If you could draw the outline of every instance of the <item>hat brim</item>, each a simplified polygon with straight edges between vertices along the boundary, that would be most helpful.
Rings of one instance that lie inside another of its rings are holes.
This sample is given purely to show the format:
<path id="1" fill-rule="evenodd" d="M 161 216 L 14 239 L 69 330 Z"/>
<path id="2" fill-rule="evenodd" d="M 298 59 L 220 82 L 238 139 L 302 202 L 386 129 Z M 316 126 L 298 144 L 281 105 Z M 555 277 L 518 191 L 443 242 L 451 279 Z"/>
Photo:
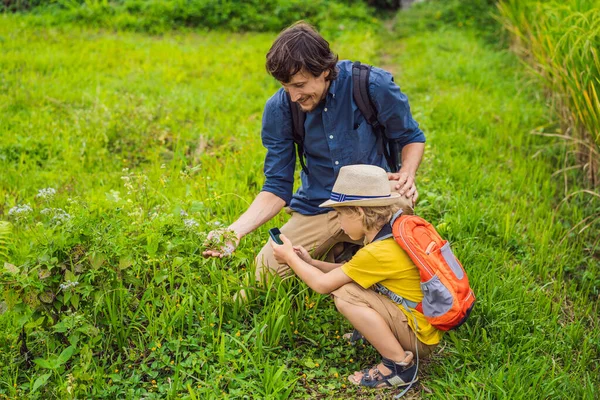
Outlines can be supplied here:
<path id="1" fill-rule="evenodd" d="M 398 202 L 402 196 L 396 192 L 392 192 L 389 197 L 375 198 L 356 200 L 345 201 L 339 202 L 331 200 L 327 200 L 318 206 L 322 208 L 327 207 L 359 206 L 369 206 L 373 207 L 378 206 L 385 206 L 392 205 Z"/>

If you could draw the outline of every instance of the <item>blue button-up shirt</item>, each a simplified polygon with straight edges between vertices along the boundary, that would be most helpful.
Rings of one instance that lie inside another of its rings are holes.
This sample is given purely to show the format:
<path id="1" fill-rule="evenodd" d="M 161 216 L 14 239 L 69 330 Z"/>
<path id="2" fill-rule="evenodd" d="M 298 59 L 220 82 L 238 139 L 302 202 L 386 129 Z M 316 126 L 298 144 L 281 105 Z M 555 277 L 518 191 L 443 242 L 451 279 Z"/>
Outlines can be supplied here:
<path id="1" fill-rule="evenodd" d="M 385 157 L 377 151 L 376 136 L 353 100 L 352 87 L 352 61 L 342 61 L 337 64 L 339 72 L 338 77 L 331 82 L 326 98 L 316 109 L 306 114 L 304 144 L 306 163 L 309 175 L 301 171 L 301 187 L 293 194 L 294 173 L 296 164 L 296 155 L 292 132 L 292 122 L 289 102 L 283 87 L 279 90 L 267 101 L 262 120 L 262 142 L 267 150 L 264 169 L 266 179 L 262 190 L 273 193 L 285 201 L 293 210 L 305 215 L 317 215 L 331 210 L 317 207 L 329 198 L 333 185 L 342 166 L 354 164 L 365 164 L 376 165 L 388 170 Z M 407 98 L 394 82 L 391 74 L 381 69 L 373 67 L 370 74 L 369 89 L 371 98 L 378 112 L 378 121 L 385 126 L 387 137 L 399 140 L 400 146 L 416 142 L 425 142 L 425 137 L 411 114 Z"/>

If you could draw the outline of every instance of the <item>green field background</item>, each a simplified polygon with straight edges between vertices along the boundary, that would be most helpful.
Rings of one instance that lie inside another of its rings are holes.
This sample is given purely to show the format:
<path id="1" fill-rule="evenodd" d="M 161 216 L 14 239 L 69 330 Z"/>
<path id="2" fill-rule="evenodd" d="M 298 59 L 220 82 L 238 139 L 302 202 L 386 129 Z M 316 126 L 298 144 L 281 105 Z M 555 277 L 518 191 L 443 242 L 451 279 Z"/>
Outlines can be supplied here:
<path id="1" fill-rule="evenodd" d="M 272 282 L 266 289 L 254 284 L 253 257 L 267 240 L 267 229 L 285 223 L 285 212 L 243 239 L 233 258 L 205 259 L 200 255 L 207 231 L 234 222 L 262 187 L 264 151 L 260 141 L 262 109 L 279 84 L 264 71 L 265 55 L 276 34 L 181 30 L 158 35 L 69 24 L 43 24 L 36 16 L 0 14 L 0 207 L 4 231 L 0 233 L 2 302 L 0 308 L 0 398 L 251 398 L 380 398 L 396 392 L 372 392 L 351 387 L 346 376 L 379 360 L 370 346 L 351 346 L 340 337 L 351 329 L 327 296 L 315 294 L 296 278 Z M 413 114 L 427 136 L 426 152 L 417 179 L 420 197 L 416 212 L 431 221 L 452 246 L 468 273 L 478 301 L 468 324 L 446 335 L 434 355 L 420 364 L 421 385 L 409 393 L 410 398 L 598 398 L 600 335 L 598 307 L 598 280 L 597 235 L 577 224 L 593 215 L 585 199 L 564 200 L 564 182 L 555 172 L 565 164 L 566 143 L 534 133 L 556 131 L 559 125 L 540 84 L 510 52 L 490 45 L 476 32 L 457 25 L 428 27 L 418 23 L 419 13 L 403 12 L 383 23 L 376 20 L 361 30 L 335 28 L 330 45 L 341 57 L 375 64 L 392 71 L 399 86 L 409 96 Z M 240 287 L 248 292 L 248 302 L 233 300 Z M 56 189 L 54 196 L 39 196 L 44 187 Z M 31 211 L 15 212 L 26 204 Z"/>

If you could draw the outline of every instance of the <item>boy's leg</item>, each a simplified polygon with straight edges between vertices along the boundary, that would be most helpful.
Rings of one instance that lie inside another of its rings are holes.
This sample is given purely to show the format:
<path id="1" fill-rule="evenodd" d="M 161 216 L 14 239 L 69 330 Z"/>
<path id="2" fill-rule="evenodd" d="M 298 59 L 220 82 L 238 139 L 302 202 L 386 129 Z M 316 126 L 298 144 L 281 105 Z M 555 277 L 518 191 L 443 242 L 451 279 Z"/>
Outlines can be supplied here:
<path id="1" fill-rule="evenodd" d="M 382 356 L 397 362 L 405 360 L 406 352 L 394 335 L 384 318 L 371 308 L 359 305 L 353 304 L 344 300 L 339 297 L 334 298 L 336 307 L 349 321 L 364 337 Z"/>
<path id="2" fill-rule="evenodd" d="M 359 327 L 353 323 L 353 313 L 358 312 L 361 314 L 377 314 L 379 317 L 370 317 L 374 319 L 379 318 L 385 322 L 385 327 L 377 327 L 389 332 L 402 350 L 402 355 L 404 350 L 410 351 L 416 353 L 418 348 L 418 352 L 419 356 L 428 356 L 436 345 L 427 345 L 417 340 L 416 335 L 409 325 L 405 314 L 401 311 L 397 305 L 387 298 L 369 289 L 365 289 L 355 283 L 349 283 L 332 292 L 335 303 L 341 313 L 346 316 L 356 329 L 379 351 L 377 347 L 368 336 L 370 327 L 370 324 L 362 324 L 358 321 Z M 381 330 L 370 329 L 376 333 L 375 337 L 380 337 Z M 381 354 L 385 357 L 388 358 L 385 354 Z"/>
<path id="3" fill-rule="evenodd" d="M 404 361 L 410 362 L 413 358 L 407 355 L 406 350 L 416 353 L 418 348 L 418 356 L 425 356 L 431 353 L 435 345 L 427 345 L 417 340 L 415 334 L 409 326 L 405 315 L 394 303 L 371 290 L 364 289 L 355 283 L 351 283 L 343 286 L 332 293 L 337 308 L 352 324 L 375 348 L 382 356 L 397 363 Z M 355 383 L 359 383 L 364 376 L 364 372 L 357 372 L 350 378 Z M 392 372 L 381 364 L 376 367 L 384 376 Z"/>
<path id="4" fill-rule="evenodd" d="M 331 251 L 336 244 L 344 242 L 360 243 L 351 239 L 341 230 L 341 226 L 336 211 L 331 211 L 327 213 L 313 216 L 308 216 L 292 211 L 286 211 L 291 213 L 291 218 L 279 230 L 295 245 L 300 245 L 307 249 L 313 258 L 320 259 L 326 255 L 325 261 L 333 262 L 333 255 Z M 255 259 L 256 267 L 256 279 L 260 280 L 262 275 L 266 273 L 276 273 L 283 277 L 290 274 L 292 272 L 288 266 L 279 264 L 275 259 L 270 244 L 268 240 Z"/>

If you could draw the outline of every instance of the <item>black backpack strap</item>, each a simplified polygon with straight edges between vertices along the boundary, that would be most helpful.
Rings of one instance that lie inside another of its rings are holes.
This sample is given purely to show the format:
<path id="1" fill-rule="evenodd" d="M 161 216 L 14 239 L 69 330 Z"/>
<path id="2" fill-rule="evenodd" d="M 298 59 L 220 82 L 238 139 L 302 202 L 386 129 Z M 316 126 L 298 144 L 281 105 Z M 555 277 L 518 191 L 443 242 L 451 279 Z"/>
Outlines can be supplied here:
<path id="1" fill-rule="evenodd" d="M 306 114 L 302 111 L 297 103 L 291 101 L 291 97 L 286 92 L 288 101 L 290 105 L 291 114 L 292 118 L 292 127 L 293 139 L 296 145 L 297 153 L 303 172 L 308 175 L 308 170 L 305 164 L 304 155 L 304 144 L 305 130 L 304 125 Z"/>
<path id="2" fill-rule="evenodd" d="M 356 104 L 368 123 L 371 125 L 374 132 L 377 137 L 377 145 L 379 154 L 383 154 L 391 171 L 396 173 L 399 169 L 398 150 L 397 143 L 388 139 L 385 133 L 385 127 L 378 121 L 378 112 L 371 99 L 369 91 L 369 79 L 372 66 L 355 61 L 353 64 L 352 72 L 353 86 L 353 97 Z"/>

